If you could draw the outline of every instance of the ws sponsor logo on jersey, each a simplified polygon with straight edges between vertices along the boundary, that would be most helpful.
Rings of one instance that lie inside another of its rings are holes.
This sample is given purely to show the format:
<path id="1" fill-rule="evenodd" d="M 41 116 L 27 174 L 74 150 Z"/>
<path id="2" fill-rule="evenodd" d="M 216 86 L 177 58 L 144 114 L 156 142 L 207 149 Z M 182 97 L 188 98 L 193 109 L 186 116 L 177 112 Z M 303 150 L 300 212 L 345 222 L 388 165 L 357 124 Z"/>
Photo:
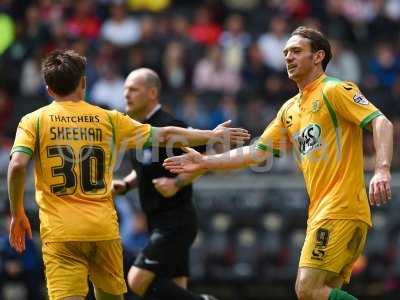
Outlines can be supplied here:
<path id="1" fill-rule="evenodd" d="M 359 93 L 358 93 L 354 95 L 353 99 L 355 103 L 362 105 L 368 105 L 369 103 L 369 102 L 365 97 L 363 94 Z"/>
<path id="2" fill-rule="evenodd" d="M 298 143 L 299 148 L 299 152 L 303 155 L 307 155 L 310 152 L 321 147 L 321 136 L 322 130 L 321 128 L 318 124 L 312 123 L 303 129 L 302 129 L 298 136 L 296 136 L 296 139 Z"/>

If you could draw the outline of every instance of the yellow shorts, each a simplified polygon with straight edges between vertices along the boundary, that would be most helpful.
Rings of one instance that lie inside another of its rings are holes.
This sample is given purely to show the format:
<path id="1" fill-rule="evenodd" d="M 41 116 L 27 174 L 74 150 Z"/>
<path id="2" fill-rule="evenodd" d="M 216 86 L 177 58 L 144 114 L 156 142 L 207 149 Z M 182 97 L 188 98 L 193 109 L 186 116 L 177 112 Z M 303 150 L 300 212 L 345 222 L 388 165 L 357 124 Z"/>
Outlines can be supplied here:
<path id="1" fill-rule="evenodd" d="M 315 224 L 308 225 L 305 241 L 301 253 L 299 267 L 307 267 L 330 271 L 339 274 L 343 279 L 343 283 L 349 283 L 353 266 L 358 257 L 360 256 L 364 248 L 368 229 L 368 225 L 362 221 L 354 220 L 323 220 Z"/>
<path id="2" fill-rule="evenodd" d="M 117 240 L 100 241 L 92 242 L 77 241 L 61 242 L 45 242 L 42 247 L 48 291 L 50 300 L 58 300 L 66 297 L 75 296 L 86 296 L 88 292 L 88 276 L 94 286 L 109 294 L 120 295 L 127 291 L 123 271 L 123 263 L 121 242 L 118 238 Z"/>

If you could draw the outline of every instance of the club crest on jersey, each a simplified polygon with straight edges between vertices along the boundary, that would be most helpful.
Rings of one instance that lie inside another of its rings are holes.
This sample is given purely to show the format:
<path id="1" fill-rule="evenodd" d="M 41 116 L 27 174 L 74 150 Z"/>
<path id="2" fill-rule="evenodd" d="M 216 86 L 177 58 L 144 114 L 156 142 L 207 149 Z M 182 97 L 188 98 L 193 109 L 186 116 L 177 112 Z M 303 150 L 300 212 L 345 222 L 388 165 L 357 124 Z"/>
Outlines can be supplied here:
<path id="1" fill-rule="evenodd" d="M 319 111 L 321 107 L 320 102 L 318 99 L 316 101 L 315 99 L 312 103 L 311 108 L 311 112 L 313 112 L 314 113 Z"/>
<path id="2" fill-rule="evenodd" d="M 321 128 L 318 124 L 312 123 L 300 131 L 299 135 L 296 137 L 299 147 L 299 151 L 302 155 L 306 155 L 310 152 L 318 148 L 322 145 L 320 139 L 321 141 L 321 136 L 322 130 Z"/>
<path id="3" fill-rule="evenodd" d="M 353 99 L 355 103 L 363 105 L 368 105 L 369 103 L 368 101 L 363 94 L 359 93 L 355 94 L 357 95 L 354 95 Z"/>

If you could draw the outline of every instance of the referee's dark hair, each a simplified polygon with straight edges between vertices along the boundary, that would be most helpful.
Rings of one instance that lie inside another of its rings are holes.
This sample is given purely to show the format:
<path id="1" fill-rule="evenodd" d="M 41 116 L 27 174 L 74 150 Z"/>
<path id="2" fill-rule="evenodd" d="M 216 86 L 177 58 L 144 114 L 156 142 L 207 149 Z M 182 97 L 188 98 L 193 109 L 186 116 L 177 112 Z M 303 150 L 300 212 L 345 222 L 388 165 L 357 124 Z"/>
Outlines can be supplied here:
<path id="1" fill-rule="evenodd" d="M 51 91 L 60 96 L 65 96 L 71 94 L 78 86 L 82 77 L 85 76 L 86 58 L 71 50 L 55 50 L 48 55 L 42 62 L 41 69 L 46 84 L 51 90 Z"/>
<path id="2" fill-rule="evenodd" d="M 300 26 L 293 31 L 291 35 L 292 36 L 298 35 L 303 37 L 309 39 L 311 44 L 311 48 L 312 52 L 316 52 L 320 50 L 324 50 L 325 56 L 322 62 L 322 66 L 324 71 L 325 71 L 328 64 L 332 57 L 331 47 L 329 42 L 327 38 L 319 31 L 315 29 L 303 26 Z"/>

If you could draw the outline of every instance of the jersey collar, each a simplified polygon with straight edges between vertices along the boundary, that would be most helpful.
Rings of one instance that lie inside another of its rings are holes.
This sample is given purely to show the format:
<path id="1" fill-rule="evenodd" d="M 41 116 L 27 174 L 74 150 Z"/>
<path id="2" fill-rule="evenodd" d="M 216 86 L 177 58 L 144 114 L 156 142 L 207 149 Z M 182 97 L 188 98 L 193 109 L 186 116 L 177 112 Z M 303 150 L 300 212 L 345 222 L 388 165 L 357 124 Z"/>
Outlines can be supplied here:
<path id="1" fill-rule="evenodd" d="M 86 101 L 82 100 L 77 100 L 75 101 L 71 100 L 59 101 L 53 100 L 52 102 L 53 104 L 66 105 L 72 105 L 81 104 Z"/>
<path id="2" fill-rule="evenodd" d="M 302 91 L 298 94 L 298 102 L 299 106 L 304 105 L 307 98 L 307 95 L 320 85 L 327 76 L 324 72 L 322 75 L 321 75 L 313 81 L 306 85 Z"/>
<path id="3" fill-rule="evenodd" d="M 313 90 L 327 77 L 325 73 L 323 73 L 313 81 L 306 85 L 301 92 L 302 94 L 307 93 Z"/>

